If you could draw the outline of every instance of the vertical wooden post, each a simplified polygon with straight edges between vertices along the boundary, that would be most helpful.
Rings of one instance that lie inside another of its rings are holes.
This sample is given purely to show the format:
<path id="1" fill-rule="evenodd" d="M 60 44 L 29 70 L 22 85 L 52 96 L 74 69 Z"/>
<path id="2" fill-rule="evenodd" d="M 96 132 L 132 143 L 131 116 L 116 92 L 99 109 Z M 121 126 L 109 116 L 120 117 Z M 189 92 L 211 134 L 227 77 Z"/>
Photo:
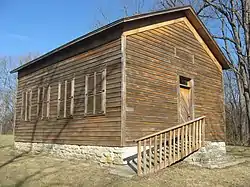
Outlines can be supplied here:
<path id="1" fill-rule="evenodd" d="M 149 138 L 149 171 L 151 174 L 152 170 L 152 145 L 151 138 Z"/>
<path id="2" fill-rule="evenodd" d="M 157 136 L 155 136 L 154 139 L 154 172 L 158 171 L 157 170 Z"/>
<path id="3" fill-rule="evenodd" d="M 193 129 L 192 127 L 193 130 L 192 131 L 192 151 L 196 150 L 195 149 L 195 122 L 193 122 L 192 125 Z"/>
<path id="4" fill-rule="evenodd" d="M 200 148 L 199 147 L 199 143 L 198 138 L 199 138 L 198 129 L 199 121 L 197 121 L 196 124 L 196 149 Z"/>
<path id="5" fill-rule="evenodd" d="M 203 118 L 202 121 L 202 146 L 205 146 L 205 118 Z"/>
<path id="6" fill-rule="evenodd" d="M 22 96 L 21 105 L 21 120 L 24 120 L 24 104 L 25 96 L 25 92 L 22 92 Z"/>
<path id="7" fill-rule="evenodd" d="M 189 142 L 188 141 L 188 133 L 189 125 L 186 125 L 185 128 L 185 155 L 187 156 L 189 154 L 188 149 L 188 143 L 191 143 Z"/>
<path id="8" fill-rule="evenodd" d="M 61 117 L 60 116 L 60 112 L 61 100 L 61 82 L 59 82 L 58 85 L 58 94 L 57 101 L 58 99 L 57 106 L 57 118 Z"/>
<path id="9" fill-rule="evenodd" d="M 28 91 L 26 91 L 25 94 L 25 121 L 29 120 L 28 119 Z"/>
<path id="10" fill-rule="evenodd" d="M 41 103 L 40 99 L 41 100 L 40 96 L 41 92 L 40 88 L 38 88 L 37 93 L 38 94 L 37 97 L 37 117 L 39 117 L 40 113 L 39 115 L 40 109 L 40 101 Z"/>
<path id="11" fill-rule="evenodd" d="M 104 71 L 102 73 L 102 109 L 103 113 L 106 113 L 106 69 L 104 69 Z"/>
<path id="12" fill-rule="evenodd" d="M 93 97 L 93 114 L 96 114 L 96 72 L 94 72 L 94 84 Z"/>
<path id="13" fill-rule="evenodd" d="M 147 163 L 146 158 L 146 150 L 147 152 L 146 147 L 146 139 L 144 139 L 143 142 L 143 173 L 146 174 L 147 172 L 147 166 L 146 161 Z"/>
<path id="14" fill-rule="evenodd" d="M 189 124 L 188 132 L 188 136 L 189 148 L 188 153 L 190 154 L 192 151 L 192 124 Z"/>
<path id="15" fill-rule="evenodd" d="M 167 140 L 167 135 L 168 134 L 164 133 L 164 167 L 168 166 L 167 165 L 167 144 L 166 146 Z"/>
<path id="16" fill-rule="evenodd" d="M 170 131 L 169 134 L 169 154 L 168 159 L 169 157 L 168 165 L 170 166 L 172 163 L 172 131 Z"/>
<path id="17" fill-rule="evenodd" d="M 180 130 L 182 129 L 178 128 L 177 131 L 177 158 L 179 161 L 180 157 Z"/>
<path id="18" fill-rule="evenodd" d="M 41 113 L 41 119 L 45 118 L 44 117 L 44 107 L 45 93 L 45 87 L 43 87 L 42 94 L 42 100 Z"/>
<path id="19" fill-rule="evenodd" d="M 73 78 L 71 82 L 71 98 L 70 111 L 70 115 L 73 116 L 74 110 L 74 98 L 75 84 L 75 78 Z"/>
<path id="20" fill-rule="evenodd" d="M 85 113 L 84 111 L 85 115 L 86 115 L 88 111 L 87 110 L 88 106 L 87 108 L 88 102 L 88 75 L 86 75 L 85 78 L 85 107 L 84 105 L 85 109 Z"/>
<path id="21" fill-rule="evenodd" d="M 138 141 L 137 144 L 137 154 L 138 152 L 137 159 L 137 170 L 138 176 L 141 176 L 142 175 L 141 162 L 141 141 Z"/>
<path id="22" fill-rule="evenodd" d="M 162 134 L 160 134 L 160 138 L 159 142 L 160 140 L 159 145 L 159 150 L 160 148 L 159 153 L 159 165 L 161 170 L 162 166 Z"/>
<path id="23" fill-rule="evenodd" d="M 64 91 L 64 118 L 68 117 L 67 116 L 67 80 L 65 80 Z"/>
<path id="24" fill-rule="evenodd" d="M 202 133 L 201 129 L 203 128 L 201 128 L 202 124 L 202 120 L 199 120 L 199 149 L 201 147 L 202 143 L 201 137 Z"/>
<path id="25" fill-rule="evenodd" d="M 184 157 L 185 156 L 184 149 L 184 136 L 185 138 L 184 133 L 184 129 L 185 131 L 184 126 L 182 126 L 181 129 L 181 157 Z"/>
<path id="26" fill-rule="evenodd" d="M 176 160 L 176 146 L 175 148 L 176 144 L 175 146 L 176 142 L 175 140 L 176 136 L 175 129 L 173 131 L 173 162 L 177 161 Z"/>
<path id="27" fill-rule="evenodd" d="M 49 118 L 50 114 L 50 98 L 51 86 L 48 86 L 47 93 L 47 104 L 46 117 Z"/>
<path id="28" fill-rule="evenodd" d="M 29 97 L 29 111 L 28 120 L 31 120 L 32 112 L 32 90 L 30 90 L 29 93 L 30 94 Z"/>

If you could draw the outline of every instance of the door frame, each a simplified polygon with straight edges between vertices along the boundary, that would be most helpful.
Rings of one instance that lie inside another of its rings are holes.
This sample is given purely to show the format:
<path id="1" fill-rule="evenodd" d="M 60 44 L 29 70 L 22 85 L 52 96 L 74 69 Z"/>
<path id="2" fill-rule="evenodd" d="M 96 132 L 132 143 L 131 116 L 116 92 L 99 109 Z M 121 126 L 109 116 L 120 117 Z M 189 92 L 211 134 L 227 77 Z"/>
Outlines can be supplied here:
<path id="1" fill-rule="evenodd" d="M 178 118 L 177 116 L 178 122 L 179 125 L 181 121 L 180 117 L 181 113 L 180 115 L 181 110 L 180 109 L 180 77 L 184 77 L 190 79 L 190 95 L 191 109 L 190 114 L 191 112 L 191 120 L 195 118 L 194 103 L 194 78 L 192 76 L 188 76 L 183 74 L 177 74 L 177 112 Z"/>

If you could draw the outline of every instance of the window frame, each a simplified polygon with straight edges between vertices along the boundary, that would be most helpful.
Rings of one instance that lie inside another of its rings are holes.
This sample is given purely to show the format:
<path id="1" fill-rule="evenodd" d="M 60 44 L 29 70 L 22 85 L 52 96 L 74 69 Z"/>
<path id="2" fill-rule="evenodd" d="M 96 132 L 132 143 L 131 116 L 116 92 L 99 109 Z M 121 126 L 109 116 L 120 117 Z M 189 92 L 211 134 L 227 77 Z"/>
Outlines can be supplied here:
<path id="1" fill-rule="evenodd" d="M 92 72 L 85 75 L 85 85 L 84 102 L 84 115 L 87 116 L 94 116 L 105 115 L 106 113 L 106 71 L 107 71 L 105 67 L 104 69 L 103 69 L 99 71 L 97 70 Z M 96 101 L 97 95 L 100 95 L 101 97 L 101 102 L 100 100 L 101 108 L 100 112 L 96 111 Z M 89 77 L 90 77 L 92 76 L 94 77 L 93 86 L 93 93 L 91 94 L 89 94 Z M 101 74 L 101 91 L 97 93 L 97 75 L 100 74 Z M 93 106 L 92 113 L 88 112 L 88 107 L 89 97 L 93 97 Z"/>

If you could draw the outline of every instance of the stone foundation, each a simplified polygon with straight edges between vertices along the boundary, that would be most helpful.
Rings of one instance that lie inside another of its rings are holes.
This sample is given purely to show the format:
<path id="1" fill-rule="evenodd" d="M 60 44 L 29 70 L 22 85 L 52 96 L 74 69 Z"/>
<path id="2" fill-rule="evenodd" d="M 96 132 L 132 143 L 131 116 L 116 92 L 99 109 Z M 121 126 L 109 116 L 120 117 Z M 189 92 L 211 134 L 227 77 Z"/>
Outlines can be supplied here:
<path id="1" fill-rule="evenodd" d="M 137 148 L 135 147 L 113 147 L 91 146 L 86 146 L 59 144 L 32 143 L 16 142 L 15 143 L 15 147 L 18 151 L 36 153 L 34 154 L 43 153 L 53 155 L 61 158 L 76 159 L 82 159 L 94 161 L 105 164 L 125 164 L 127 163 L 126 159 L 130 157 L 135 157 L 133 156 L 137 154 Z"/>
<path id="2" fill-rule="evenodd" d="M 209 168 L 220 168 L 225 167 L 226 164 L 230 162 L 232 158 L 226 154 L 226 146 L 225 142 L 211 142 L 207 141 L 206 143 L 205 141 L 205 146 L 201 148 L 196 152 L 187 157 L 184 161 L 185 161 L 191 164 Z"/>

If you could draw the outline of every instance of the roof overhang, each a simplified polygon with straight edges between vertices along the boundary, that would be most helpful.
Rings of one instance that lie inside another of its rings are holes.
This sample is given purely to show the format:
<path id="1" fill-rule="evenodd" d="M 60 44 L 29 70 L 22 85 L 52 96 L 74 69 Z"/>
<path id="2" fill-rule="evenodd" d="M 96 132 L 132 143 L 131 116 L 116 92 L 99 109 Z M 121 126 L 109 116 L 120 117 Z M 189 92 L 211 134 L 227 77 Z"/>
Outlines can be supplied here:
<path id="1" fill-rule="evenodd" d="M 73 40 L 37 58 L 22 65 L 17 68 L 12 70 L 10 73 L 14 73 L 24 69 L 25 68 L 46 58 L 56 53 L 76 44 L 92 37 L 104 31 L 107 31 L 112 28 L 116 26 L 122 26 L 122 24 L 129 23 L 134 21 L 156 16 L 165 15 L 178 12 L 182 12 L 187 18 L 194 27 L 198 33 L 204 41 L 210 50 L 218 61 L 222 67 L 222 69 L 229 69 L 229 62 L 220 49 L 215 40 L 214 40 L 209 32 L 201 21 L 197 16 L 194 10 L 191 6 L 187 6 L 183 7 L 179 7 L 160 11 L 147 13 L 133 16 L 120 19 L 116 21 L 99 28 L 87 34 Z"/>

